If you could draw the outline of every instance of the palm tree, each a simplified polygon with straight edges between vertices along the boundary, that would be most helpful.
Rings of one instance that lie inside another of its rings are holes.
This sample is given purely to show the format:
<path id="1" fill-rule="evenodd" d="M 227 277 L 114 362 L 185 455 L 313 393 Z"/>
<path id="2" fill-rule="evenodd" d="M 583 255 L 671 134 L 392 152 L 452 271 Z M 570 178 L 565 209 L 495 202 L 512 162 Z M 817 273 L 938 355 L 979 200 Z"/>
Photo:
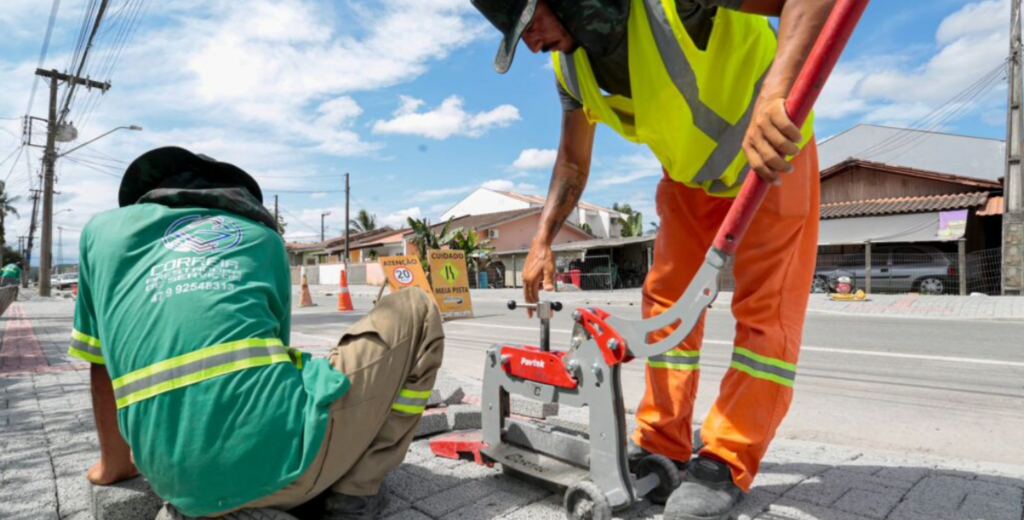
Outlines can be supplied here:
<path id="1" fill-rule="evenodd" d="M 660 228 L 660 224 L 655 222 L 649 222 L 652 227 L 652 234 L 657 234 Z"/>
<path id="2" fill-rule="evenodd" d="M 454 240 L 457 233 L 463 232 L 462 228 L 449 229 L 452 221 L 451 217 L 444 225 L 438 234 L 435 232 L 428 219 L 415 219 L 408 217 L 407 222 L 414 235 L 412 242 L 417 248 L 421 263 L 428 276 L 429 276 L 429 263 L 427 260 L 427 254 L 430 249 L 440 249 L 445 246 L 450 246 Z"/>
<path id="3" fill-rule="evenodd" d="M 6 238 L 5 219 L 8 214 L 12 214 L 16 216 L 20 216 L 14 204 L 21 200 L 21 196 L 10 197 L 6 189 L 5 182 L 0 181 L 0 246 L 6 243 Z"/>
<path id="4" fill-rule="evenodd" d="M 479 234 L 475 231 L 471 229 L 463 232 L 460 228 L 456 234 L 451 245 L 451 249 L 464 252 L 469 270 L 470 280 L 478 280 L 477 272 L 486 267 L 489 253 L 493 251 L 494 247 L 489 246 L 491 240 L 487 239 L 481 240 Z"/>
<path id="5" fill-rule="evenodd" d="M 639 212 L 635 212 L 623 217 L 619 217 L 619 222 L 621 226 L 621 237 L 630 237 L 641 236 L 643 232 L 642 214 Z"/>
<path id="6" fill-rule="evenodd" d="M 359 233 L 371 231 L 377 229 L 376 215 L 368 213 L 365 209 L 360 209 L 354 221 L 350 223 L 351 228 L 353 232 Z"/>

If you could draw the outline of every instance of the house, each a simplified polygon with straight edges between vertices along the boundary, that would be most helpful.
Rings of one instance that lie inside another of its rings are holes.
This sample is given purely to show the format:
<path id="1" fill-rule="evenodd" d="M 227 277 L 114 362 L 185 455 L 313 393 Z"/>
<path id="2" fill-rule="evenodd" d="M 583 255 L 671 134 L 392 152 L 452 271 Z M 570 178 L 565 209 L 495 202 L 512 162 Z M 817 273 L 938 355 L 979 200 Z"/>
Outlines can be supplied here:
<path id="1" fill-rule="evenodd" d="M 310 243 L 292 242 L 286 243 L 286 249 L 288 253 L 289 264 L 293 266 L 331 264 L 342 263 L 346 238 L 344 234 L 323 241 Z M 397 232 L 388 226 L 361 233 L 349 233 L 350 244 L 350 262 L 352 257 L 360 258 L 361 253 L 351 253 L 355 251 L 360 251 L 365 247 L 376 245 L 386 249 L 383 239 L 392 235 Z M 395 246 L 398 250 L 400 255 L 401 247 Z"/>
<path id="2" fill-rule="evenodd" d="M 573 285 L 582 290 L 607 290 L 617 288 L 636 288 L 642 286 L 653 260 L 653 249 L 656 235 L 650 234 L 641 236 L 597 239 L 560 243 L 552 246 L 558 272 L 556 279 L 560 286 Z M 493 264 L 504 268 L 503 278 L 507 287 L 521 287 L 523 282 L 523 266 L 529 251 L 528 246 L 515 249 L 499 249 L 492 253 Z"/>
<path id="3" fill-rule="evenodd" d="M 450 218 L 456 218 L 473 215 L 481 215 L 543 207 L 546 200 L 542 197 L 485 188 L 479 188 L 440 216 L 445 222 Z M 622 214 L 611 209 L 581 201 L 574 212 L 567 219 L 569 223 L 582 228 L 586 225 L 592 235 L 599 238 L 621 237 L 621 227 L 618 221 Z"/>
<path id="4" fill-rule="evenodd" d="M 865 285 L 896 287 L 891 279 L 897 277 L 901 267 L 916 266 L 931 261 L 948 265 L 946 275 L 939 276 L 945 283 L 941 292 L 992 291 L 991 280 L 980 280 L 977 273 L 992 271 L 998 281 L 999 266 L 992 262 L 999 257 L 1005 148 L 1003 141 L 944 133 L 870 125 L 860 125 L 820 142 L 821 190 L 821 222 L 819 228 L 819 270 L 834 263 L 857 264 Z M 912 280 L 906 288 L 919 290 Z"/>
<path id="5" fill-rule="evenodd" d="M 481 240 L 489 240 L 488 246 L 497 251 L 504 251 L 528 249 L 539 225 L 542 208 L 536 207 L 476 215 L 468 215 L 452 219 L 449 225 L 447 220 L 431 227 L 438 234 L 447 223 L 450 229 L 462 228 L 468 230 L 473 230 L 480 235 Z M 592 236 L 574 225 L 563 225 L 552 242 L 556 245 L 591 240 Z M 505 285 L 507 268 L 500 257 L 488 267 L 490 285 L 501 287 Z M 412 240 L 416 237 L 412 231 L 407 231 L 404 236 L 406 247 L 406 254 L 416 254 L 416 247 Z"/>

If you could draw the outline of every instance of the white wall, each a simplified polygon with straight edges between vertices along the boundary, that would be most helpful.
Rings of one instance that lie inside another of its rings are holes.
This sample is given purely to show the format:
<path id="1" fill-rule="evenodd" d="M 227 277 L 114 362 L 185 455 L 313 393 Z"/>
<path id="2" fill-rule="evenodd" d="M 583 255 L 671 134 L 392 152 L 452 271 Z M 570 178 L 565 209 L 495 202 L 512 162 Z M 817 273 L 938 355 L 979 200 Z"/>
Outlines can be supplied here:
<path id="1" fill-rule="evenodd" d="M 335 264 L 324 264 L 314 267 L 307 267 L 307 269 L 319 269 L 319 284 L 324 285 L 329 285 L 338 286 L 340 283 L 340 274 L 344 267 L 343 263 L 339 263 Z"/>
<path id="2" fill-rule="evenodd" d="M 440 216 L 442 220 L 446 221 L 450 218 L 456 218 L 467 215 L 477 215 L 531 208 L 530 203 L 506 196 L 485 188 L 479 188 L 446 212 Z"/>

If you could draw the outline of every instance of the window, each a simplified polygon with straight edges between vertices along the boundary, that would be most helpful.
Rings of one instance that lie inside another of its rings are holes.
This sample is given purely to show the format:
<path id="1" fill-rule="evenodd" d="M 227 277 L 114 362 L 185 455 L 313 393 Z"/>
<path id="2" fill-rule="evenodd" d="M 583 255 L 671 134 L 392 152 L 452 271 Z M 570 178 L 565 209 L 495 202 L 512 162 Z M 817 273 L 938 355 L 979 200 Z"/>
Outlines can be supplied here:
<path id="1" fill-rule="evenodd" d="M 488 229 L 487 232 L 487 238 L 490 239 L 495 239 L 499 238 L 499 230 L 497 229 Z"/>

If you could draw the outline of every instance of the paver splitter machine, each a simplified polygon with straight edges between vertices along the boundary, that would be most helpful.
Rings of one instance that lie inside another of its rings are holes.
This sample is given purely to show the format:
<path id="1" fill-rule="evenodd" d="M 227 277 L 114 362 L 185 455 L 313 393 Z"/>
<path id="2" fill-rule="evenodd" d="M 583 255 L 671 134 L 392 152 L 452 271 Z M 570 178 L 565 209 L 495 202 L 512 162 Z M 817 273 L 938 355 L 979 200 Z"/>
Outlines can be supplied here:
<path id="1" fill-rule="evenodd" d="M 565 493 L 563 502 L 568 519 L 608 520 L 614 511 L 629 507 L 645 497 L 666 499 L 680 483 L 678 471 L 671 461 L 660 455 L 649 455 L 631 468 L 627 456 L 626 411 L 623 402 L 620 377 L 622 363 L 662 354 L 676 347 L 687 337 L 719 292 L 718 277 L 728 258 L 734 254 L 769 189 L 770 185 L 751 172 L 727 215 L 703 263 L 680 299 L 664 313 L 641 321 L 620 319 L 598 308 L 580 308 L 573 311 L 574 329 L 568 350 L 550 350 L 550 319 L 563 308 L 560 303 L 544 301 L 534 304 L 509 303 L 509 308 L 526 307 L 537 312 L 541 326 L 540 346 L 496 344 L 486 352 L 482 399 L 482 432 L 458 432 L 431 443 L 437 455 L 470 459 L 487 464 L 500 463 L 504 471 Z M 803 125 L 869 0 L 838 0 L 786 101 L 787 114 L 798 127 Z M 544 423 L 510 416 L 510 394 L 542 402 L 589 408 L 589 426 L 584 433 Z M 649 342 L 652 332 L 671 329 L 661 340 Z"/>

